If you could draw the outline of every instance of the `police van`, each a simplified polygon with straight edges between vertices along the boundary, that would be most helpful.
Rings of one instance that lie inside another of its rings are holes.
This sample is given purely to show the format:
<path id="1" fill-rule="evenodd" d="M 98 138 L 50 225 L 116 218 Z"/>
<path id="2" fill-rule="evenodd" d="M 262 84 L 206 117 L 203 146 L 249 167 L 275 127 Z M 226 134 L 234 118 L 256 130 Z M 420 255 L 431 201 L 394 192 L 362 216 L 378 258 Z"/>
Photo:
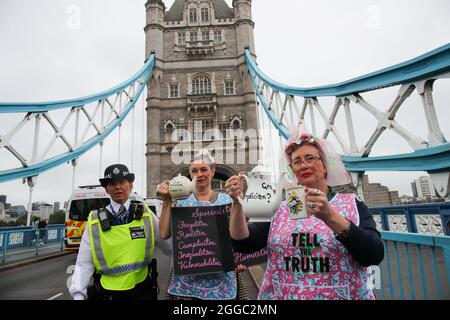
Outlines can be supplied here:
<path id="1" fill-rule="evenodd" d="M 81 186 L 78 188 L 73 190 L 71 197 L 68 204 L 68 209 L 66 215 L 65 242 L 65 250 L 67 251 L 78 250 L 83 233 L 86 227 L 89 214 L 92 210 L 98 209 L 107 206 L 110 202 L 110 198 L 103 187 L 96 185 L 90 186 Z"/>

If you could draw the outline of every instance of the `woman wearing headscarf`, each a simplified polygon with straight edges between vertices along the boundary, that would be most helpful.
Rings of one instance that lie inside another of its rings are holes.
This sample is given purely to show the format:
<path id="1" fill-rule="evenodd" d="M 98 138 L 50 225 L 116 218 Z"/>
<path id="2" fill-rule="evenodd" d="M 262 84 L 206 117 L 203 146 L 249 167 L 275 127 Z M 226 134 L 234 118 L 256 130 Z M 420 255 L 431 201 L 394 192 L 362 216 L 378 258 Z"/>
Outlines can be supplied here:
<path id="1" fill-rule="evenodd" d="M 285 155 L 298 183 L 306 187 L 306 207 L 309 217 L 304 219 L 291 219 L 287 202 L 283 201 L 269 223 L 247 225 L 242 207 L 237 200 L 237 196 L 242 196 L 242 177 L 232 176 L 225 185 L 228 194 L 234 200 L 231 211 L 230 224 L 230 234 L 233 240 L 233 246 L 236 251 L 246 253 L 253 252 L 267 245 L 268 249 L 268 263 L 258 297 L 260 299 L 304 300 L 317 299 L 375 299 L 366 267 L 379 264 L 384 256 L 384 248 L 373 218 L 366 205 L 353 194 L 342 194 L 334 192 L 331 187 L 351 183 L 351 178 L 340 158 L 328 141 L 316 137 L 300 129 L 295 129 L 285 146 Z"/>
<path id="2" fill-rule="evenodd" d="M 201 149 L 194 158 L 189 167 L 191 178 L 197 177 L 195 191 L 188 198 L 174 202 L 170 197 L 168 181 L 162 182 L 158 187 L 157 191 L 164 199 L 162 212 L 159 225 L 161 237 L 164 239 L 171 237 L 170 223 L 171 217 L 171 206 L 184 207 L 217 206 L 228 204 L 232 202 L 231 198 L 226 194 L 212 190 L 211 183 L 215 172 L 216 164 L 214 159 L 206 149 Z M 241 282 L 234 271 L 228 272 L 217 273 L 202 275 L 176 275 L 172 274 L 169 281 L 168 290 L 169 298 L 174 299 L 224 300 L 235 299 L 237 295 L 237 281 Z"/>

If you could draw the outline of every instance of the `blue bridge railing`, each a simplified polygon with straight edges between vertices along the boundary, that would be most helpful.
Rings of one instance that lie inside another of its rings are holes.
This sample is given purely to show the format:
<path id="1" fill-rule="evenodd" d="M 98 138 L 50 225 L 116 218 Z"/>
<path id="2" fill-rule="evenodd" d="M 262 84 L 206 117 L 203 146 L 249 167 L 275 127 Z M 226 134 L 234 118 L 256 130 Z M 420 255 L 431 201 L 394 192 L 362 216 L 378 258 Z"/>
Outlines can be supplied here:
<path id="1" fill-rule="evenodd" d="M 426 234 L 438 236 L 450 236 L 450 202 L 438 202 L 434 203 L 426 204 L 402 205 L 388 206 L 370 207 L 369 210 L 373 215 L 376 222 L 378 230 L 380 230 L 395 232 L 406 232 Z"/>
<path id="2" fill-rule="evenodd" d="M 58 251 L 63 251 L 64 248 L 65 224 L 59 225 L 51 225 L 44 229 L 31 229 L 30 227 L 0 228 L 0 263 L 2 264 L 48 253 Z"/>
<path id="3" fill-rule="evenodd" d="M 450 236 L 437 236 L 414 233 L 381 231 L 381 235 L 385 246 L 385 258 L 379 266 L 371 267 L 372 275 L 372 282 L 376 290 L 377 298 L 385 300 L 402 299 L 450 299 Z M 18 228 L 5 231 L 0 229 L 0 259 L 1 263 L 9 262 L 50 252 L 63 251 L 64 245 L 64 225 L 57 225 L 42 229 Z"/>
<path id="4" fill-rule="evenodd" d="M 381 233 L 385 246 L 385 257 L 381 265 L 371 269 L 376 271 L 372 274 L 380 276 L 375 282 L 379 283 L 375 285 L 378 299 L 388 300 L 401 299 L 417 300 L 428 299 L 450 299 L 450 237 L 444 236 L 434 236 L 421 234 L 393 232 L 382 231 Z"/>

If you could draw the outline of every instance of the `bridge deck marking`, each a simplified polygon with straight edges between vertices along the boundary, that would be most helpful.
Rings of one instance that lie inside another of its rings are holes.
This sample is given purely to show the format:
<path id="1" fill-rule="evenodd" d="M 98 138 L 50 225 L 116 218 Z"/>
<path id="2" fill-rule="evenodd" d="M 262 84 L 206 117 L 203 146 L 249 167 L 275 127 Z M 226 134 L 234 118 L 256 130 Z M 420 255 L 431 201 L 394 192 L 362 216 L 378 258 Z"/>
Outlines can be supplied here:
<path id="1" fill-rule="evenodd" d="M 54 300 L 64 294 L 65 293 L 59 293 L 55 295 L 45 300 Z"/>

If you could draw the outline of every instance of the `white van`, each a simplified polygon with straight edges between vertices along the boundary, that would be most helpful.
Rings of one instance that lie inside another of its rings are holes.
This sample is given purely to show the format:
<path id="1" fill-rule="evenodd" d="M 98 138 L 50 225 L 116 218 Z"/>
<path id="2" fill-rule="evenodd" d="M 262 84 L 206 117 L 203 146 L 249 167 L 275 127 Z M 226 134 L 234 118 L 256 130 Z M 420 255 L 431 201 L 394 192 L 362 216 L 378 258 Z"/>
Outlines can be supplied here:
<path id="1" fill-rule="evenodd" d="M 81 186 L 73 191 L 68 204 L 68 209 L 66 215 L 65 244 L 65 251 L 78 250 L 84 230 L 85 230 L 89 213 L 93 210 L 107 206 L 110 202 L 110 198 L 103 187 L 96 185 L 90 186 Z"/>

